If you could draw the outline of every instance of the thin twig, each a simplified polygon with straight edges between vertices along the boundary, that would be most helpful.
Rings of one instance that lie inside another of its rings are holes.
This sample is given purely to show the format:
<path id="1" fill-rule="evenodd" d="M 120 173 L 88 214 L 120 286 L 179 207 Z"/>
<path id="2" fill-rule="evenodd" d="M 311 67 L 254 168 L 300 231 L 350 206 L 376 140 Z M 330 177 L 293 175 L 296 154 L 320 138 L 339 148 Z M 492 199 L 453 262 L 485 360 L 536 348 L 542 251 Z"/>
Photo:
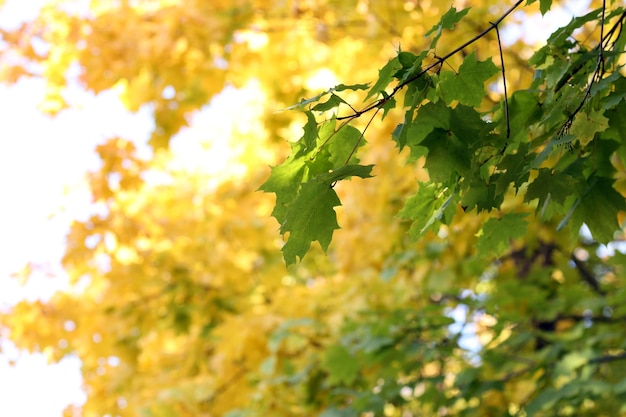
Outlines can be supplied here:
<path id="1" fill-rule="evenodd" d="M 353 112 L 357 112 L 357 111 L 350 103 L 346 101 L 345 104 L 347 104 Z"/>
<path id="2" fill-rule="evenodd" d="M 505 71 L 505 67 L 502 48 L 499 32 L 498 26 L 496 24 L 495 29 L 499 50 L 500 57 L 501 61 L 501 69 L 503 81 L 504 94 L 504 98 L 505 108 L 504 107 L 506 126 L 506 134 L 507 144 L 510 137 L 510 124 L 509 113 L 508 98 L 507 85 Z M 505 146 L 506 149 L 506 143 Z"/>
<path id="3" fill-rule="evenodd" d="M 609 29 L 594 49 L 599 49 L 604 48 L 604 44 L 612 38 L 616 31 L 618 32 L 616 39 L 620 37 L 621 31 L 623 27 L 623 23 L 626 18 L 626 10 L 620 16 L 616 23 Z M 568 80 L 572 79 L 579 72 L 585 68 L 585 63 L 582 63 L 576 67 L 565 77 L 557 84 L 554 90 L 555 93 L 561 90 L 567 84 Z"/>
<path id="4" fill-rule="evenodd" d="M 418 79 L 432 69 L 443 63 L 449 58 L 455 55 L 474 43 L 496 28 L 498 24 L 504 20 L 509 15 L 522 4 L 526 0 L 519 0 L 494 22 L 488 27 L 472 38 L 442 57 L 438 57 L 434 62 L 428 65 L 415 75 L 400 83 L 395 87 L 389 95 L 373 103 L 361 110 L 347 116 L 338 117 L 337 120 L 341 120 L 346 119 L 351 120 L 359 117 L 363 114 L 379 107 L 383 105 L 395 95 L 400 90 L 412 82 Z"/>
<path id="5" fill-rule="evenodd" d="M 588 83 L 585 93 L 581 101 L 574 111 L 570 115 L 557 134 L 557 137 L 567 134 L 573 122 L 576 115 L 580 112 L 591 95 L 591 92 L 593 85 L 601 80 L 605 72 L 604 61 L 604 28 L 605 22 L 606 0 L 603 0 L 603 3 L 601 17 L 601 24 L 600 31 L 601 29 L 600 41 L 597 47 L 598 49 L 598 56 L 596 66 L 591 79 Z"/>
<path id="6" fill-rule="evenodd" d="M 329 141 L 344 127 L 349 124 L 349 120 L 341 123 L 339 127 L 330 134 L 318 148 L 314 155 L 311 158 L 313 161 L 322 150 Z M 335 120 L 339 120 L 336 117 Z"/>
<path id="7" fill-rule="evenodd" d="M 623 12 L 620 18 L 617 23 L 613 26 L 609 32 L 611 33 L 607 35 L 607 39 L 608 41 L 618 26 L 619 30 L 614 40 L 610 49 L 614 49 L 616 45 L 616 43 L 620 36 L 624 26 L 623 24 L 624 16 L 626 16 L 626 12 Z"/>
<path id="8" fill-rule="evenodd" d="M 600 39 L 598 55 L 598 59 L 599 65 L 601 62 L 602 68 L 602 72 L 604 72 L 604 59 L 603 55 L 604 47 L 603 43 L 604 35 L 605 16 L 606 10 L 606 0 L 603 0 L 602 9 L 601 23 L 600 32 Z"/>
<path id="9" fill-rule="evenodd" d="M 377 114 L 380 110 L 380 108 L 378 108 L 366 125 L 354 146 L 347 159 L 344 165 L 348 165 L 349 162 L 352 157 L 358 148 L 359 145 L 363 138 L 366 131 Z"/>

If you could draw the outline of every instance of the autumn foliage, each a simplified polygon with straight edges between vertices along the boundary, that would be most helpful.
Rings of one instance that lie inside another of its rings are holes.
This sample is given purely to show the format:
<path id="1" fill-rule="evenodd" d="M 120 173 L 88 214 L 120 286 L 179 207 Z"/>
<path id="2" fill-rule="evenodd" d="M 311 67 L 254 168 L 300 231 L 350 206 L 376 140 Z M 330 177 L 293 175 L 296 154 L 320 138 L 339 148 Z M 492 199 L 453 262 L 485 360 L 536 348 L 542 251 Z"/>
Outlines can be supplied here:
<path id="1" fill-rule="evenodd" d="M 130 111 L 149 108 L 155 122 L 148 156 L 134 138 L 111 137 L 96 148 L 103 166 L 86 176 L 93 200 L 91 215 L 71 225 L 63 263 L 73 287 L 45 302 L 21 302 L 0 319 L 19 348 L 44 352 L 54 361 L 71 354 L 81 358 L 87 402 L 67 409 L 67 416 L 322 416 L 626 416 L 626 270 L 622 252 L 626 155 L 623 6 L 593 1 L 590 10 L 537 46 L 499 37 L 506 28 L 555 7 L 547 0 L 511 3 L 500 1 L 463 2 L 394 0 L 386 1 L 102 1 L 96 0 L 80 12 L 71 1 L 50 2 L 36 19 L 12 31 L 2 31 L 2 81 L 13 84 L 21 77 L 41 77 L 48 83 L 42 109 L 55 114 L 68 106 L 63 93 L 72 82 L 93 93 L 114 90 Z M 191 158 L 170 146 L 181 131 L 194 128 L 193 115 L 202 110 L 218 115 Z"/>

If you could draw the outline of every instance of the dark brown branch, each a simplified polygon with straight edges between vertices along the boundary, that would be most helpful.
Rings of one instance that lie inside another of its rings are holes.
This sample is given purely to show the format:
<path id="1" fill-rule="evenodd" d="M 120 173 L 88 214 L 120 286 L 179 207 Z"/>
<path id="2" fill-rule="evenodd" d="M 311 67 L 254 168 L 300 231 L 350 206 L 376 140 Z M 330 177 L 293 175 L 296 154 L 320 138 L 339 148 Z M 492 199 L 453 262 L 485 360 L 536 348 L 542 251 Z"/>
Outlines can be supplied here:
<path id="1" fill-rule="evenodd" d="M 605 19 L 606 9 L 606 0 L 603 0 L 602 9 L 601 23 L 600 32 L 600 42 L 598 50 L 598 65 L 601 65 L 601 71 L 603 74 L 605 70 L 604 65 L 604 44 L 603 46 L 604 34 Z"/>
<path id="2" fill-rule="evenodd" d="M 621 317 L 594 316 L 590 316 L 574 314 L 567 315 L 559 315 L 553 322 L 564 320 L 573 320 L 579 322 L 584 320 L 588 320 L 592 322 L 605 323 L 611 324 L 623 322 L 626 322 L 626 317 L 621 316 Z"/>
<path id="3" fill-rule="evenodd" d="M 532 361 L 530 364 L 516 371 L 512 371 L 504 375 L 500 378 L 481 381 L 483 385 L 486 386 L 493 384 L 504 383 L 508 382 L 514 379 L 532 371 L 540 366 Z M 465 388 L 468 384 L 461 384 L 456 386 L 459 388 Z"/>
<path id="4" fill-rule="evenodd" d="M 601 295 L 606 295 L 606 292 L 600 288 L 600 286 L 596 278 L 586 267 L 584 263 L 580 260 L 573 254 L 571 257 L 571 259 L 574 263 L 583 281 L 585 281 L 592 289 L 596 294 Z"/>
<path id="5" fill-rule="evenodd" d="M 607 363 L 616 361 L 621 360 L 626 360 L 626 352 L 616 355 L 607 355 L 600 357 L 591 359 L 587 362 L 590 364 L 594 364 Z"/>
<path id="6" fill-rule="evenodd" d="M 233 387 L 236 382 L 245 375 L 248 371 L 246 367 L 241 366 L 236 372 L 232 374 L 230 378 L 229 378 L 216 388 L 210 396 L 203 400 L 203 403 L 210 403 L 212 402 L 230 388 Z"/>
<path id="7" fill-rule="evenodd" d="M 616 24 L 611 29 L 610 34 L 611 35 L 607 36 L 607 41 L 610 39 L 614 31 L 618 28 L 619 28 L 617 35 L 615 37 L 614 41 L 613 41 L 610 49 L 614 49 L 617 41 L 621 35 L 624 25 L 623 26 L 623 21 L 626 16 L 626 12 L 623 12 L 620 18 Z"/>

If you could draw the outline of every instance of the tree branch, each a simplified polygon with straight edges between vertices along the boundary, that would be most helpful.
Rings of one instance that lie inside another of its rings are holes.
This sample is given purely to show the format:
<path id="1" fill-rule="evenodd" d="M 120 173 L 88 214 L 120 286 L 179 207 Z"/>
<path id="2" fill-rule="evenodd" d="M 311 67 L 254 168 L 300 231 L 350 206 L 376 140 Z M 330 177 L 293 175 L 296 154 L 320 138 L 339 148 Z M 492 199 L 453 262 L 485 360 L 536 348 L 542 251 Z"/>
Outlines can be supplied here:
<path id="1" fill-rule="evenodd" d="M 505 71 L 505 67 L 502 48 L 500 36 L 498 28 L 496 24 L 495 29 L 498 45 L 501 62 L 501 69 L 503 81 L 504 95 L 504 99 L 505 107 L 504 107 L 506 126 L 506 135 L 507 143 L 510 138 L 510 126 L 509 111 L 508 100 L 507 85 Z M 504 148 L 501 152 L 502 155 L 506 148 L 506 144 Z"/>
<path id="2" fill-rule="evenodd" d="M 621 360 L 626 360 L 626 352 L 623 353 L 615 355 L 607 355 L 596 358 L 591 359 L 587 362 L 590 364 L 594 364 L 607 363 L 616 361 Z"/>
<path id="3" fill-rule="evenodd" d="M 472 38 L 442 57 L 437 57 L 434 62 L 428 65 L 415 75 L 400 83 L 396 86 L 388 96 L 380 99 L 361 110 L 347 116 L 337 117 L 337 120 L 351 120 L 359 117 L 363 114 L 380 107 L 386 103 L 402 89 L 410 83 L 415 81 L 434 68 L 443 64 L 446 60 L 455 55 L 482 38 L 497 27 L 501 22 L 524 2 L 524 0 L 518 0 L 515 4 L 496 20 L 489 25 L 488 27 Z"/>
<path id="4" fill-rule="evenodd" d="M 584 263 L 573 254 L 572 254 L 570 258 L 574 263 L 581 277 L 592 289 L 596 294 L 604 296 L 606 293 L 600 286 L 596 278 L 586 267 Z"/>

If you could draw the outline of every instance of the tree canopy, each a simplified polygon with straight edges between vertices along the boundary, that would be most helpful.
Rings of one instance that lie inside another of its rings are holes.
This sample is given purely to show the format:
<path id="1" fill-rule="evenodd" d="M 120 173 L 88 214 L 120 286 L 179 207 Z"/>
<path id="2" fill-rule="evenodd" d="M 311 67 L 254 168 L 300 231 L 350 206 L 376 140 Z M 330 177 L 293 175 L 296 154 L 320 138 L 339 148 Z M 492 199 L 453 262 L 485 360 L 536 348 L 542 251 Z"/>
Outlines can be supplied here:
<path id="1" fill-rule="evenodd" d="M 618 250 L 624 237 L 626 153 L 624 53 L 626 12 L 619 2 L 592 1 L 587 11 L 552 33 L 542 45 L 528 45 L 506 33 L 516 23 L 559 7 L 548 0 L 454 2 L 434 0 L 348 1 L 107 1 L 93 0 L 85 10 L 72 1 L 51 1 L 35 20 L 2 32 L 2 81 L 13 84 L 21 77 L 44 77 L 48 91 L 40 107 L 53 114 L 73 105 L 64 92 L 72 84 L 94 93 L 115 90 L 131 112 L 148 107 L 154 118 L 150 155 L 142 155 L 134 138 L 110 138 L 97 147 L 102 167 L 88 175 L 94 212 L 71 225 L 63 264 L 73 287 L 46 301 L 22 302 L 0 317 L 0 322 L 20 348 L 47 353 L 52 361 L 76 354 L 81 360 L 87 403 L 67 409 L 67 416 L 321 416 L 626 416 L 626 256 Z M 192 115 L 206 107 L 221 121 L 209 130 L 196 155 L 207 164 L 198 166 L 181 159 L 169 145 L 179 132 L 194 128 Z"/>

